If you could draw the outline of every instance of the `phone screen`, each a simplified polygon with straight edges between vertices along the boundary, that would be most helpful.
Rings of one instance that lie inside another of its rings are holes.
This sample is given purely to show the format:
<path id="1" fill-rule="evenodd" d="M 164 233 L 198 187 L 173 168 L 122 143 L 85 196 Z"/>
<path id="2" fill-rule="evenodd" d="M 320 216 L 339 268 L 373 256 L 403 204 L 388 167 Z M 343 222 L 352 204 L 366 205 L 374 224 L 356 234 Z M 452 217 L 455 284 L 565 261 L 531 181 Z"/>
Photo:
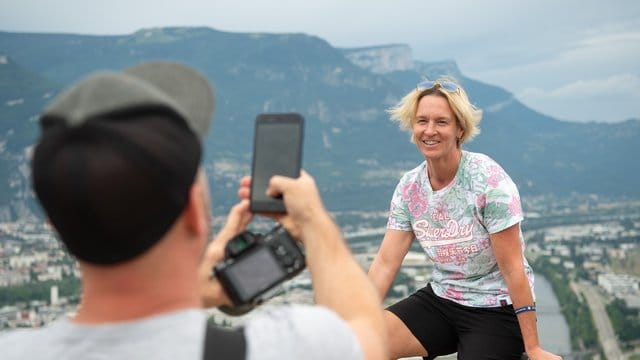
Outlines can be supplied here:
<path id="1" fill-rule="evenodd" d="M 252 177 L 250 206 L 252 212 L 286 212 L 282 199 L 270 197 L 265 194 L 270 178 L 275 175 L 297 178 L 300 173 L 302 153 L 303 127 L 303 117 L 294 113 L 285 113 L 281 114 L 262 114 L 257 117 L 256 121 L 252 170 Z"/>

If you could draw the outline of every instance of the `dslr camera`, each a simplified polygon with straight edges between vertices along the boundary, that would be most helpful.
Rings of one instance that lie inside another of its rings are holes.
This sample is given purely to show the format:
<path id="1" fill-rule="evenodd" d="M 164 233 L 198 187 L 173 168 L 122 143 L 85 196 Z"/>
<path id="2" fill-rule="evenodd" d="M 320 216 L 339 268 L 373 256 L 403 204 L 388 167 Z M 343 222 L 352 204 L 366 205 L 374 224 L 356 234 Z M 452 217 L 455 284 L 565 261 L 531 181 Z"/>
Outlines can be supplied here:
<path id="1" fill-rule="evenodd" d="M 233 303 L 233 307 L 243 313 L 242 308 L 249 310 L 260 303 L 267 291 L 300 273 L 306 266 L 304 254 L 301 248 L 284 227 L 278 225 L 266 234 L 262 235 L 246 231 L 239 234 L 229 241 L 225 249 L 225 259 L 214 267 L 214 274 L 220 282 Z M 227 307 L 226 311 L 222 307 L 221 310 L 228 312 L 233 309 Z"/>

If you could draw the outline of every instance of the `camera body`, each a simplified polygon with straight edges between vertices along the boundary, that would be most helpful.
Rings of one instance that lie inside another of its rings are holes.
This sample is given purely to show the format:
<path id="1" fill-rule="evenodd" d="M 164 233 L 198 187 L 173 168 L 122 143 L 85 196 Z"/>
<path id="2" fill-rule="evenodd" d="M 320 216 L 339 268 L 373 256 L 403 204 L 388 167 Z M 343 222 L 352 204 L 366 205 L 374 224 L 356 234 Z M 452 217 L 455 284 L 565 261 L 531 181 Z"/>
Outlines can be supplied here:
<path id="1" fill-rule="evenodd" d="M 284 227 L 278 225 L 265 235 L 257 234 L 246 231 L 239 234 L 229 241 L 225 249 L 225 259 L 214 267 L 214 273 L 222 285 L 235 307 L 255 305 L 261 302 L 263 296 L 266 292 L 284 281 L 292 278 L 301 272 L 306 266 L 304 255 L 301 248 Z"/>

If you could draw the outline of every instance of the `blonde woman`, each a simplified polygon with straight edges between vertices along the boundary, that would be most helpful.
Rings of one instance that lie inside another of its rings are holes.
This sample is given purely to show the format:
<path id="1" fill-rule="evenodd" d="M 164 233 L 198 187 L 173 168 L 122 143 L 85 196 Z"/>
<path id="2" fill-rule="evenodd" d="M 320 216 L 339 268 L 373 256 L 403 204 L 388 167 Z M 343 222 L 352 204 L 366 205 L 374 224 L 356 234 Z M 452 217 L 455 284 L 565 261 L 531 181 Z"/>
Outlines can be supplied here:
<path id="1" fill-rule="evenodd" d="M 524 352 L 532 359 L 561 359 L 540 347 L 536 324 L 533 272 L 524 255 L 524 243 L 520 227 L 523 216 L 517 187 L 500 165 L 486 155 L 462 150 L 461 145 L 477 135 L 482 112 L 471 104 L 463 88 L 451 79 L 442 79 L 421 82 L 389 111 L 392 119 L 411 134 L 411 140 L 426 160 L 401 178 L 392 197 L 386 233 L 368 274 L 382 297 L 386 295 L 414 238 L 418 241 L 434 265 L 431 282 L 408 297 L 389 307 L 385 312 L 389 332 L 392 358 L 418 356 L 433 359 L 438 356 L 457 352 L 460 359 L 520 359 Z"/>

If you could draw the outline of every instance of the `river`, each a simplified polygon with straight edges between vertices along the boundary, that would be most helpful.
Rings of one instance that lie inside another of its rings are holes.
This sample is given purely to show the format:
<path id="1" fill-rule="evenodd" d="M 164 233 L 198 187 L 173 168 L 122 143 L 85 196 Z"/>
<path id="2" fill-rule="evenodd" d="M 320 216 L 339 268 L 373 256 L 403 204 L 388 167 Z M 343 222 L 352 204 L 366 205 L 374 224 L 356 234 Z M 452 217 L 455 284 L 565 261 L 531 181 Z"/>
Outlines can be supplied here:
<path id="1" fill-rule="evenodd" d="M 571 345 L 569 329 L 568 325 L 562 313 L 557 299 L 553 291 L 550 283 L 540 274 L 535 273 L 535 286 L 538 326 L 539 338 L 543 349 L 558 354 L 567 354 L 571 352 Z"/>

